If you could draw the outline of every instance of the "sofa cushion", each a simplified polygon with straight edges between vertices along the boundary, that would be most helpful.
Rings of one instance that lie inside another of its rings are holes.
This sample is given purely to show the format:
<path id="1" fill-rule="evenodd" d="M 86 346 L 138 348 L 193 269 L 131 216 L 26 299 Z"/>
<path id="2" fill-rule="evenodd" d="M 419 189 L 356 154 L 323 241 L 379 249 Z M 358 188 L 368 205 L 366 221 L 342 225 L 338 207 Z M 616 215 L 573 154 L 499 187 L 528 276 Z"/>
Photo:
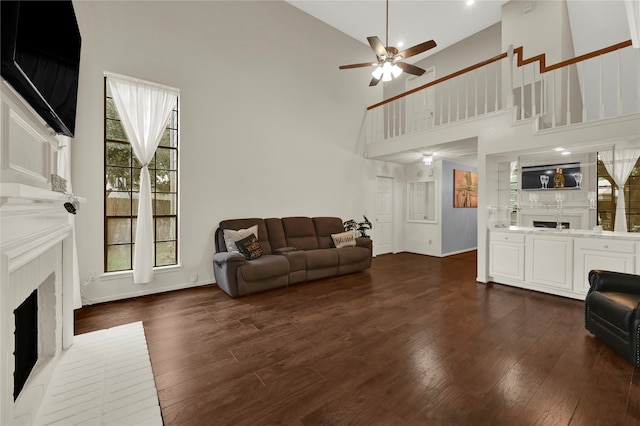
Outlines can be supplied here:
<path id="1" fill-rule="evenodd" d="M 345 247 L 336 249 L 338 256 L 340 265 L 352 264 L 360 262 L 369 258 L 369 249 L 362 247 Z"/>
<path id="2" fill-rule="evenodd" d="M 246 263 L 237 269 L 245 281 L 256 281 L 279 276 L 288 276 L 289 270 L 289 263 L 285 257 L 280 255 L 265 255 Z"/>
<path id="3" fill-rule="evenodd" d="M 334 217 L 314 217 L 313 222 L 318 243 L 318 248 L 328 248 L 335 247 L 334 243 L 331 237 L 331 234 L 336 234 L 344 232 L 343 222 L 340 218 Z"/>
<path id="4" fill-rule="evenodd" d="M 289 217 L 281 219 L 286 239 L 287 246 L 294 247 L 300 250 L 313 250 L 319 248 L 312 219 L 308 217 Z"/>
<path id="5" fill-rule="evenodd" d="M 254 234 L 252 234 L 247 237 L 240 240 L 236 241 L 236 245 L 240 253 L 244 255 L 247 260 L 254 260 L 260 257 L 263 253 L 259 242 Z"/>
<path id="6" fill-rule="evenodd" d="M 337 249 L 319 249 L 313 250 L 306 251 L 306 266 L 307 270 L 327 268 L 328 267 L 337 267 L 339 261 Z"/>
<path id="7" fill-rule="evenodd" d="M 238 219 L 224 220 L 220 222 L 220 227 L 222 230 L 221 235 L 227 229 L 236 230 L 249 228 L 254 225 L 258 225 L 258 231 L 256 235 L 260 244 L 264 254 L 271 254 L 272 252 L 271 246 L 269 240 L 269 235 L 263 218 L 247 218 L 245 219 Z M 217 243 L 217 247 L 221 248 L 223 247 Z"/>
<path id="8" fill-rule="evenodd" d="M 236 242 L 241 240 L 252 235 L 257 239 L 258 231 L 258 225 L 254 225 L 248 228 L 235 230 L 233 229 L 223 229 L 223 234 L 225 241 L 226 248 L 228 252 L 241 252 L 237 246 Z"/>
<path id="9" fill-rule="evenodd" d="M 268 218 L 264 220 L 267 230 L 271 247 L 272 252 L 274 252 L 278 249 L 288 246 L 286 240 L 281 218 Z"/>

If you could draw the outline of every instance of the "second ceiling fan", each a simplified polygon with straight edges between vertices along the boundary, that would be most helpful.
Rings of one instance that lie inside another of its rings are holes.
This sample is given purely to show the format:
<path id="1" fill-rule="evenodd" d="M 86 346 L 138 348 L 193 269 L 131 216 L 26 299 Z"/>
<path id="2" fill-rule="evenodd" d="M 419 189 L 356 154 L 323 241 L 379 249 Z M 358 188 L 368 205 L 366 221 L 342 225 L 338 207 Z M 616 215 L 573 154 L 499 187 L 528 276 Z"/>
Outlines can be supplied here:
<path id="1" fill-rule="evenodd" d="M 396 47 L 388 46 L 388 18 L 389 0 L 386 0 L 386 44 L 383 44 L 377 36 L 373 36 L 367 37 L 368 42 L 375 53 L 377 58 L 377 62 L 371 62 L 345 65 L 339 66 L 339 69 L 348 69 L 371 66 L 377 67 L 372 73 L 372 79 L 369 86 L 376 86 L 380 80 L 385 81 L 389 81 L 394 77 L 398 77 L 403 71 L 413 75 L 419 76 L 425 73 L 425 69 L 400 61 L 419 54 L 436 47 L 435 41 L 431 40 L 424 42 L 399 52 Z"/>

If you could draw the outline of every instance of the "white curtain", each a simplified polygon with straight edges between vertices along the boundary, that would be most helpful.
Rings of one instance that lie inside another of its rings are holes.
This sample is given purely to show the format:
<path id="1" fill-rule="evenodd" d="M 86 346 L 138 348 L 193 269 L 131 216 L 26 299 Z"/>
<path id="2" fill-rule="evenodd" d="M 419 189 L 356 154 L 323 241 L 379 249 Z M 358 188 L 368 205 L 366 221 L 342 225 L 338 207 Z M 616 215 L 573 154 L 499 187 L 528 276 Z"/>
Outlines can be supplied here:
<path id="1" fill-rule="evenodd" d="M 628 21 L 631 35 L 632 45 L 635 48 L 640 48 L 640 2 L 637 0 L 625 0 Z"/>
<path id="2" fill-rule="evenodd" d="M 72 273 L 73 295 L 73 308 L 78 309 L 82 307 L 79 272 L 77 248 L 75 230 L 75 214 L 68 214 L 68 219 L 72 227 Z M 70 165 L 69 157 L 71 138 L 64 136 L 58 136 L 62 143 L 57 155 L 57 174 L 68 181 L 66 189 L 67 193 L 73 194 L 73 190 L 71 182 Z"/>
<path id="3" fill-rule="evenodd" d="M 616 205 L 615 222 L 614 232 L 627 232 L 627 225 L 625 211 L 625 205 L 624 186 L 637 161 L 640 156 L 640 149 L 614 149 L 610 151 L 603 151 L 599 152 L 600 157 L 607 171 L 611 176 L 618 187 L 618 193 Z"/>
<path id="4" fill-rule="evenodd" d="M 147 283 L 152 280 L 154 260 L 153 228 L 150 177 L 147 165 L 151 161 L 162 136 L 172 109 L 176 104 L 179 91 L 173 88 L 152 83 L 111 74 L 106 74 L 113 99 L 120 116 L 122 125 L 128 137 L 135 155 L 142 166 L 140 170 L 140 188 L 133 268 L 133 275 L 134 283 Z"/>

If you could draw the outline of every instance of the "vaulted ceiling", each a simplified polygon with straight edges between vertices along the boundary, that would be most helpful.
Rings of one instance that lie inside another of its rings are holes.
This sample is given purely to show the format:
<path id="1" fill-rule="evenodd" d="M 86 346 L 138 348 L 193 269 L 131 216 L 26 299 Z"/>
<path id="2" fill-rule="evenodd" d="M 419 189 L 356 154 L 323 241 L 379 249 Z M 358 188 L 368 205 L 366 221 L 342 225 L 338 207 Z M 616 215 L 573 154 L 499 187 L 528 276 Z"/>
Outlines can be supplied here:
<path id="1" fill-rule="evenodd" d="M 414 63 L 494 24 L 501 20 L 501 10 L 504 0 L 477 0 L 471 5 L 467 5 L 467 0 L 389 0 L 389 45 L 400 48 L 400 41 L 407 48 L 428 40 L 435 40 L 438 46 L 427 52 L 406 61 Z M 377 36 L 385 43 L 386 2 L 382 0 L 350 0 L 342 1 L 320 0 L 288 0 L 289 3 L 368 46 L 367 36 Z"/>

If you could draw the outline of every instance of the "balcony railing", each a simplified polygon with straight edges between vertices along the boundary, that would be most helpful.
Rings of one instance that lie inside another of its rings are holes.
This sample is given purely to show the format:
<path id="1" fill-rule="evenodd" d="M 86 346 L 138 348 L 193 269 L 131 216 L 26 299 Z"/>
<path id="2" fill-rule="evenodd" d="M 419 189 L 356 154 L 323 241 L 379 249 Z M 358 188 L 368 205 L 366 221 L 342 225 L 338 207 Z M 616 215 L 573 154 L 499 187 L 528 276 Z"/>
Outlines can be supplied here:
<path id="1" fill-rule="evenodd" d="M 632 49 L 630 40 L 548 66 L 544 54 L 524 59 L 522 46 L 509 51 L 378 103 L 367 108 L 367 142 L 372 143 L 425 131 L 440 126 L 480 116 L 515 106 L 516 120 L 534 119 L 538 129 L 549 128 L 614 117 L 640 112 L 640 49 Z"/>

